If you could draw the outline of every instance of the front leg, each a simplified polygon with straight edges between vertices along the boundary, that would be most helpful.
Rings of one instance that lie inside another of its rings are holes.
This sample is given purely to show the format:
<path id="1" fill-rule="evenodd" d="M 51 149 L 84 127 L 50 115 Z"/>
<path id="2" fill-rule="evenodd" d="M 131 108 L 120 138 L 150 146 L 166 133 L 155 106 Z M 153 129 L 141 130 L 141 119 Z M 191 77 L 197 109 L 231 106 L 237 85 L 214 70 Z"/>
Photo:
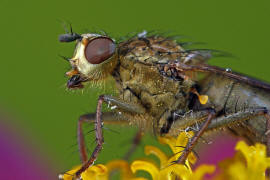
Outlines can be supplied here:
<path id="1" fill-rule="evenodd" d="M 90 113 L 92 114 L 87 114 L 81 115 L 78 121 L 77 132 L 77 140 L 79 148 L 80 158 L 80 159 L 82 163 L 86 163 L 88 159 L 84 136 L 83 129 L 83 124 L 88 123 L 95 123 L 96 119 L 96 114 L 94 113 Z M 102 120 L 104 123 L 105 124 L 111 124 L 120 125 L 118 124 L 124 125 L 128 125 L 128 123 L 127 118 L 123 115 L 116 112 L 106 112 L 102 113 Z"/>
<path id="2" fill-rule="evenodd" d="M 102 111 L 102 104 L 104 101 L 104 97 L 103 95 L 99 97 L 97 107 L 96 117 L 95 124 L 96 138 L 97 144 L 89 160 L 85 163 L 83 165 L 75 174 L 75 178 L 77 179 L 81 179 L 80 178 L 81 173 L 85 171 L 88 167 L 92 165 L 97 158 L 98 155 L 102 148 L 102 146 L 104 142 L 102 127 L 101 113 Z"/>
<path id="3" fill-rule="evenodd" d="M 123 111 L 137 114 L 141 114 L 145 112 L 144 108 L 138 105 L 129 104 L 117 98 L 107 95 L 101 95 L 98 100 L 96 115 L 94 122 L 95 122 L 96 140 L 97 144 L 91 156 L 87 162 L 86 148 L 85 150 L 84 137 L 82 131 L 82 123 L 85 122 L 89 122 L 93 121 L 93 116 L 91 115 L 84 115 L 80 117 L 78 127 L 78 138 L 80 153 L 81 159 L 84 163 L 82 167 L 75 173 L 75 178 L 79 179 L 81 174 L 82 173 L 90 166 L 93 164 L 102 148 L 102 146 L 104 142 L 103 132 L 102 128 L 103 124 L 101 117 L 102 113 L 102 106 L 103 102 L 105 102 L 115 106 L 119 109 Z M 111 122 L 116 122 L 116 120 L 122 120 L 123 122 L 123 116 L 115 116 L 115 120 L 112 116 Z M 105 114 L 110 115 L 110 112 Z"/>

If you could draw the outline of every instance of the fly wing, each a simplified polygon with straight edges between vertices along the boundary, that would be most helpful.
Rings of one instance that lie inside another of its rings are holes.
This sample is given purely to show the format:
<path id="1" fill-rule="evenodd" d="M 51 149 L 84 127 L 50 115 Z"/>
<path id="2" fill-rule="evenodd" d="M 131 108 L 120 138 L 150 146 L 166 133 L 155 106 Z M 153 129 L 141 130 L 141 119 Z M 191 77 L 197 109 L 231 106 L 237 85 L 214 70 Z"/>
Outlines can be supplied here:
<path id="1" fill-rule="evenodd" d="M 120 58 L 128 59 L 134 61 L 147 65 L 153 66 L 157 66 L 160 70 L 161 74 L 168 76 L 174 79 L 193 78 L 195 77 L 196 82 L 196 74 L 200 72 L 208 75 L 212 73 L 221 75 L 229 78 L 239 82 L 248 84 L 252 86 L 268 90 L 270 90 L 270 85 L 254 78 L 252 78 L 242 74 L 233 72 L 229 69 L 225 69 L 214 66 L 207 65 L 207 62 L 210 58 L 215 57 L 232 57 L 232 55 L 226 52 L 217 50 L 207 49 L 194 49 L 186 50 L 179 44 L 175 41 L 171 39 L 163 37 L 157 36 L 145 37 L 147 36 L 137 36 L 127 41 L 120 43 L 118 51 Z"/>
<path id="2" fill-rule="evenodd" d="M 182 43 L 171 37 L 163 37 L 159 35 L 154 35 L 148 36 L 148 32 L 144 31 L 138 34 L 132 38 L 123 42 L 119 43 L 119 48 L 118 52 L 120 56 L 130 60 L 137 61 L 144 64 L 154 65 L 157 63 L 169 63 L 167 62 L 178 60 L 186 64 L 206 64 L 209 59 L 215 57 L 232 57 L 232 55 L 226 52 L 217 50 L 209 49 L 183 49 L 186 43 Z"/>
<path id="3" fill-rule="evenodd" d="M 242 122 L 238 124 L 233 126 L 227 127 L 228 132 L 236 136 L 237 137 L 241 137 L 245 139 L 249 144 L 255 144 L 257 142 L 266 143 L 264 142 L 263 142 L 260 135 L 256 134 L 256 131 L 253 130 L 252 127 L 248 126 L 246 122 Z"/>
<path id="4" fill-rule="evenodd" d="M 177 78 L 181 77 L 182 78 L 188 78 L 190 77 L 186 77 L 186 73 L 191 72 L 198 72 L 210 74 L 212 73 L 221 75 L 239 82 L 247 84 L 254 87 L 261 88 L 266 90 L 270 90 L 270 85 L 257 79 L 250 77 L 247 76 L 240 73 L 233 72 L 229 69 L 220 68 L 215 66 L 207 65 L 209 64 L 192 65 L 183 63 L 179 61 L 175 61 L 169 63 L 165 65 L 161 65 L 159 69 L 163 69 L 163 71 L 169 71 L 167 70 L 176 71 L 175 75 L 179 77 L 175 77 Z"/>
<path id="5" fill-rule="evenodd" d="M 181 59 L 181 63 L 182 62 L 186 64 L 190 64 L 194 65 L 205 64 L 207 63 L 209 59 L 216 57 L 233 57 L 233 55 L 227 52 L 218 50 L 208 49 L 188 49 L 186 50 L 185 51 L 185 57 L 184 55 Z"/>

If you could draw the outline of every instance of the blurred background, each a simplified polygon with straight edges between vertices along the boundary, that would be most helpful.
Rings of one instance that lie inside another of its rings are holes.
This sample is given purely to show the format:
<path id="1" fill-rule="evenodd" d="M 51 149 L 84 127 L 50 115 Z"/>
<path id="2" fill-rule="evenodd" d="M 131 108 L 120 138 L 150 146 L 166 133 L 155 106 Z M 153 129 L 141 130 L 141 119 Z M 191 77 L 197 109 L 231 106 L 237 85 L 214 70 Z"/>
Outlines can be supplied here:
<path id="1" fill-rule="evenodd" d="M 18 1 L 1 0 L 0 4 L 1 34 L 0 107 L 0 173 L 1 179 L 57 179 L 57 174 L 63 172 L 80 163 L 76 141 L 76 130 L 78 117 L 82 114 L 95 111 L 98 96 L 104 90 L 94 87 L 83 91 L 68 91 L 65 86 L 67 79 L 64 75 L 70 68 L 68 63 L 59 57 L 58 54 L 71 57 L 74 49 L 74 43 L 62 44 L 58 42 L 58 34 L 65 33 L 63 22 L 71 23 L 75 32 L 79 33 L 86 32 L 86 29 L 95 31 L 102 30 L 114 37 L 121 37 L 133 32 L 145 30 L 157 30 L 187 37 L 192 41 L 208 43 L 198 47 L 217 49 L 232 53 L 237 58 L 221 58 L 210 60 L 211 64 L 231 69 L 270 82 L 270 58 L 268 57 L 270 37 L 270 1 L 265 0 L 257 1 L 232 0 L 222 1 L 209 0 L 199 1 L 168 0 L 164 1 L 142 0 L 131 1 L 121 0 L 110 1 L 106 0 L 56 1 L 52 0 L 40 1 L 30 0 Z M 105 143 L 104 148 L 98 159 L 98 163 L 105 163 L 109 160 L 122 157 L 129 147 L 132 137 L 136 129 L 110 126 L 113 131 L 105 130 Z M 143 145 L 148 144 L 157 144 L 153 137 L 148 135 L 132 158 L 141 157 L 143 153 Z M 87 135 L 87 141 L 91 151 L 94 146 L 94 134 Z M 89 126 L 89 130 L 94 128 Z"/>

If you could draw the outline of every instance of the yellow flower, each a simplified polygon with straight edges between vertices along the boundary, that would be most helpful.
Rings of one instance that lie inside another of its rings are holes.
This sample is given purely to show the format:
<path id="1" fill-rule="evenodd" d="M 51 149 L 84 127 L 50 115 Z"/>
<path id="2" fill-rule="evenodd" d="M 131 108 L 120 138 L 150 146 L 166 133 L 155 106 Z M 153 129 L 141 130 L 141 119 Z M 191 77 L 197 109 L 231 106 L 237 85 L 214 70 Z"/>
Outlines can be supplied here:
<path id="1" fill-rule="evenodd" d="M 196 158 L 193 153 L 189 155 L 185 165 L 172 163 L 179 158 L 187 143 L 189 138 L 193 136 L 192 132 L 188 133 L 181 133 L 177 138 L 169 137 L 160 137 L 159 139 L 160 143 L 169 145 L 173 153 L 172 157 L 169 157 L 159 149 L 153 146 L 145 146 L 145 154 L 148 155 L 152 154 L 158 157 L 160 161 L 160 166 L 149 160 L 139 160 L 133 161 L 130 166 L 127 161 L 121 160 L 115 160 L 110 162 L 105 165 L 100 164 L 89 167 L 85 172 L 81 174 L 83 180 L 97 179 L 102 180 L 108 179 L 111 173 L 116 170 L 120 170 L 121 174 L 121 179 L 126 180 L 130 179 L 135 180 L 141 180 L 146 178 L 140 177 L 135 177 L 135 173 L 139 170 L 143 170 L 149 172 L 154 180 L 163 179 L 174 179 L 177 177 L 181 177 L 183 180 L 188 179 L 201 179 L 204 174 L 213 172 L 215 168 L 214 166 L 202 166 L 193 173 L 189 163 L 195 164 Z M 71 170 L 64 174 L 63 179 L 66 180 L 71 180 L 74 174 L 80 167 L 79 165 Z"/>
<path id="2" fill-rule="evenodd" d="M 168 161 L 168 163 L 174 162 L 175 161 L 180 157 L 184 148 L 187 144 L 189 139 L 193 136 L 194 133 L 192 132 L 185 132 L 181 133 L 180 133 L 177 138 L 172 137 L 168 136 L 164 137 L 159 137 L 159 141 L 161 144 L 165 144 L 169 145 L 169 146 L 173 153 L 173 155 Z M 194 154 L 192 153 L 190 153 L 185 163 L 191 171 L 190 165 L 189 163 L 193 164 L 196 162 L 196 158 Z"/>
<path id="3" fill-rule="evenodd" d="M 163 137 L 159 138 L 159 141 L 164 144 L 168 144 L 173 152 L 173 156 L 169 157 L 164 153 L 157 148 L 153 146 L 145 146 L 145 154 L 147 155 L 152 154 L 158 157 L 160 161 L 160 168 L 154 163 L 150 161 L 144 160 L 136 160 L 132 162 L 131 166 L 131 170 L 135 173 L 139 170 L 143 170 L 149 172 L 151 175 L 153 180 L 175 180 L 177 176 L 184 180 L 197 180 L 201 179 L 207 173 L 212 173 L 216 170 L 214 166 L 207 165 L 203 165 L 198 168 L 193 173 L 189 163 L 195 164 L 196 158 L 192 152 L 186 161 L 186 165 L 172 163 L 180 157 L 181 153 L 188 142 L 188 137 L 192 137 L 193 133 L 191 132 L 189 133 L 181 133 L 176 139 L 172 137 Z"/>
<path id="4" fill-rule="evenodd" d="M 106 180 L 107 167 L 101 164 L 96 164 L 98 165 L 91 166 L 84 172 L 81 175 L 82 179 L 85 180 Z M 76 167 L 69 171 L 65 173 L 61 179 L 68 180 L 72 180 L 73 177 L 77 170 L 79 170 L 81 166 L 76 166 Z"/>
<path id="5" fill-rule="evenodd" d="M 114 160 L 109 162 L 105 165 L 99 164 L 91 166 L 84 172 L 81 175 L 82 179 L 85 180 L 108 180 L 110 177 L 111 173 L 115 171 L 116 170 L 120 170 L 122 180 L 146 180 L 143 178 L 135 178 L 132 172 L 128 163 L 129 162 L 127 162 L 123 160 Z M 73 177 L 77 170 L 79 170 L 81 166 L 78 166 L 65 173 L 61 178 L 61 179 L 66 180 L 72 180 Z"/>
<path id="6" fill-rule="evenodd" d="M 82 180 L 108 180 L 112 172 L 119 170 L 121 174 L 121 179 L 126 180 L 146 180 L 142 177 L 136 177 L 136 171 L 146 171 L 151 175 L 153 180 L 173 180 L 177 179 L 186 180 L 200 180 L 207 174 L 212 174 L 215 170 L 215 166 L 211 165 L 201 165 L 194 171 L 190 168 L 190 163 L 193 164 L 196 162 L 196 157 L 191 152 L 186 161 L 186 165 L 172 163 L 180 157 L 181 153 L 188 142 L 188 139 L 193 136 L 193 132 L 188 133 L 180 133 L 177 138 L 169 137 L 160 137 L 159 139 L 160 143 L 169 145 L 169 146 L 172 151 L 172 156 L 169 156 L 156 147 L 152 146 L 145 146 L 144 153 L 147 155 L 154 155 L 159 158 L 160 162 L 159 165 L 148 159 L 142 159 L 133 161 L 131 164 L 123 160 L 115 160 L 111 161 L 105 165 L 99 164 L 89 167 L 82 175 Z M 265 145 L 257 144 L 254 146 L 249 146 L 242 141 L 237 143 L 235 149 L 237 151 L 233 158 L 229 158 L 219 163 L 221 169 L 221 173 L 215 176 L 213 179 L 218 180 L 247 180 L 245 179 L 254 180 L 265 180 L 265 172 L 267 168 L 270 168 L 270 158 L 266 156 L 266 149 Z M 73 175 L 81 166 L 77 166 L 62 176 L 63 180 L 72 180 Z"/>
<path id="7" fill-rule="evenodd" d="M 266 156 L 266 146 L 261 144 L 255 144 L 255 146 L 248 146 L 245 142 L 241 141 L 239 141 L 236 146 L 235 148 L 237 152 L 233 158 L 222 161 L 219 165 L 223 171 L 216 179 L 220 179 L 241 180 L 247 180 L 245 179 L 254 180 L 264 180 L 265 178 L 265 172 L 267 168 L 270 168 L 270 158 Z"/>

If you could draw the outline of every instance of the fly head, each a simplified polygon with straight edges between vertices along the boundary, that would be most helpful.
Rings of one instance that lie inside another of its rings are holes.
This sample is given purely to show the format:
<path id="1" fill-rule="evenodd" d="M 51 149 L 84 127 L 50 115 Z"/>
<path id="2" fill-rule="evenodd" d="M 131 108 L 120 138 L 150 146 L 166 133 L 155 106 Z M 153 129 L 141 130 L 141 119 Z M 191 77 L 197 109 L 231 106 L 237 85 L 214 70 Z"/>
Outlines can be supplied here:
<path id="1" fill-rule="evenodd" d="M 82 82 L 91 81 L 98 81 L 104 79 L 107 75 L 111 73 L 115 66 L 117 57 L 117 50 L 116 44 L 113 39 L 108 37 L 97 34 L 82 34 L 80 35 L 72 32 L 69 34 L 64 34 L 59 36 L 59 42 L 69 42 L 76 41 L 76 45 L 73 57 L 69 58 L 65 57 L 65 59 L 69 61 L 71 65 L 72 70 L 66 73 L 66 75 L 71 78 L 68 80 L 67 87 L 72 89 L 77 88 L 83 88 Z"/>

